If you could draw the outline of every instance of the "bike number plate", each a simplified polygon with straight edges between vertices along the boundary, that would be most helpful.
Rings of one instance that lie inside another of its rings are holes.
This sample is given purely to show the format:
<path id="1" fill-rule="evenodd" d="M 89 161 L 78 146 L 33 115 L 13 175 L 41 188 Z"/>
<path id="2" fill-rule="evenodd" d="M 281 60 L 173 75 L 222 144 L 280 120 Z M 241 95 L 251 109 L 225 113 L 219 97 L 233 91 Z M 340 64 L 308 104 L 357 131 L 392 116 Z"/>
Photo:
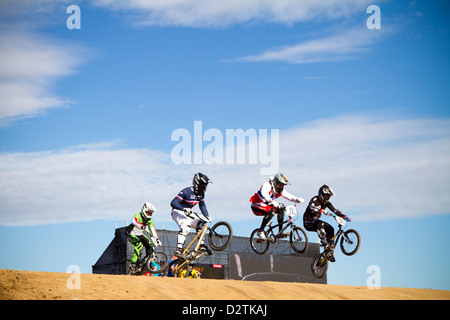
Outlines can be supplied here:
<path id="1" fill-rule="evenodd" d="M 347 225 L 346 224 L 345 218 L 344 220 L 342 217 L 335 216 L 335 221 L 336 219 L 337 223 L 343 226 Z"/>

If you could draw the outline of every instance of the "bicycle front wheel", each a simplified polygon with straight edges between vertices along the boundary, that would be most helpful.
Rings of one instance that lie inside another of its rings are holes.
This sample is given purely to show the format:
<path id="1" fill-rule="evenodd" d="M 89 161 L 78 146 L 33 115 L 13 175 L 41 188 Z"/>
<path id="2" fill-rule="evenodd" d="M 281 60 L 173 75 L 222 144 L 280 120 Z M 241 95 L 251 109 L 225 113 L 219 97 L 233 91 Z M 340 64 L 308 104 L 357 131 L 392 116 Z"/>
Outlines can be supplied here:
<path id="1" fill-rule="evenodd" d="M 217 251 L 221 251 L 228 247 L 231 242 L 232 238 L 232 229 L 230 224 L 224 221 L 220 221 L 213 226 L 209 231 L 208 242 L 212 249 Z"/>
<path id="2" fill-rule="evenodd" d="M 295 252 L 300 253 L 304 253 L 308 249 L 309 241 L 308 243 L 308 238 L 306 232 L 300 227 L 296 226 L 292 228 L 292 231 L 289 238 L 291 246 Z"/>
<path id="3" fill-rule="evenodd" d="M 319 278 L 323 278 L 327 272 L 328 266 L 328 261 L 323 253 L 318 253 L 320 254 L 315 255 L 312 261 L 311 266 L 311 270 L 314 277 Z"/>
<path id="4" fill-rule="evenodd" d="M 167 256 L 164 252 L 156 252 L 153 254 L 153 258 L 148 259 L 147 264 L 147 271 L 152 274 L 163 273 L 167 266 L 169 260 Z"/>
<path id="5" fill-rule="evenodd" d="M 268 240 L 263 240 L 258 234 L 260 230 L 261 229 L 255 229 L 251 234 L 250 239 L 250 243 L 251 247 L 255 253 L 262 255 L 263 254 L 268 250 L 270 244 Z M 264 235 L 265 235 L 267 239 L 267 234 L 264 230 Z"/>
<path id="6" fill-rule="evenodd" d="M 345 231 L 341 239 L 340 243 L 341 249 L 344 254 L 348 256 L 354 255 L 359 249 L 361 240 L 360 241 L 360 236 L 358 232 L 357 231 L 353 229 L 348 229 L 350 230 Z"/>

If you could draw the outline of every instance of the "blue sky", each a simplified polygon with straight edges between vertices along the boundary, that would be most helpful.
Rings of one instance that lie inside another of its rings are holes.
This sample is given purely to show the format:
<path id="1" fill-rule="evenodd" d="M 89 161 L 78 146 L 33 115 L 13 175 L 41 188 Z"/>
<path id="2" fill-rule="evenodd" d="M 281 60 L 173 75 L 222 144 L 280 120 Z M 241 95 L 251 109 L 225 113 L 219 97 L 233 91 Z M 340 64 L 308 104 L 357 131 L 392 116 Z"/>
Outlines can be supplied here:
<path id="1" fill-rule="evenodd" d="M 78 264 L 83 272 L 91 273 L 91 267 L 112 239 L 115 225 L 123 226 L 146 200 L 154 203 L 158 210 L 154 220 L 158 228 L 177 229 L 170 217 L 170 200 L 184 187 L 190 184 L 194 172 L 202 171 L 213 179 L 205 199 L 213 219 L 230 221 L 237 235 L 247 236 L 261 221 L 251 213 L 248 199 L 269 176 L 260 174 L 261 164 L 173 164 L 171 152 L 178 142 L 170 139 L 176 129 L 186 129 L 194 138 L 194 121 L 202 121 L 203 133 L 210 129 L 225 135 L 227 129 L 279 129 L 279 168 L 293 182 L 288 191 L 309 200 L 325 182 L 335 189 L 334 206 L 353 217 L 351 226 L 362 233 L 362 248 L 354 257 L 337 256 L 338 261 L 329 268 L 328 281 L 335 284 L 366 285 L 368 266 L 380 266 L 382 286 L 416 287 L 450 290 L 449 258 L 442 253 L 448 246 L 446 232 L 450 224 L 449 197 L 444 196 L 450 180 L 449 31 L 446 1 L 299 1 L 265 1 L 259 0 L 221 1 L 31 1 L 19 0 L 0 3 L 0 143 L 0 268 L 64 272 L 69 265 Z M 81 9 L 81 29 L 68 30 L 66 8 L 73 3 Z M 374 3 L 381 9 L 381 29 L 368 30 L 366 9 Z"/>

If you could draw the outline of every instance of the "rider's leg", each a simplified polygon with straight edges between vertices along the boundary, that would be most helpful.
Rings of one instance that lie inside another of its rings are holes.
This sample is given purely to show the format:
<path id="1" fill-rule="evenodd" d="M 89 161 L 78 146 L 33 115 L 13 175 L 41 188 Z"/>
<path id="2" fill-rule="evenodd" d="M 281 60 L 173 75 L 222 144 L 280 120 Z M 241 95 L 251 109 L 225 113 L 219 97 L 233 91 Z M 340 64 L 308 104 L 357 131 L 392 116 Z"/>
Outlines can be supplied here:
<path id="1" fill-rule="evenodd" d="M 330 253 L 329 261 L 331 262 L 335 262 L 335 259 L 333 251 L 334 250 L 333 241 L 332 239 L 334 235 L 334 228 L 329 224 L 325 222 L 323 222 L 323 228 L 325 232 L 326 236 L 326 240 L 328 244 L 329 245 L 325 246 L 325 250 L 328 250 Z"/>
<path id="2" fill-rule="evenodd" d="M 189 225 L 185 225 L 181 226 L 177 236 L 177 250 L 183 251 L 182 250 L 183 248 L 185 243 L 187 234 L 189 233 L 190 229 Z"/>
<path id="3" fill-rule="evenodd" d="M 257 216 L 263 216 L 263 218 L 260 229 L 262 231 L 270 220 L 271 220 L 274 214 L 273 211 L 273 207 L 271 207 L 263 203 L 252 203 L 251 208 L 253 213 Z"/>
<path id="4" fill-rule="evenodd" d="M 132 239 L 135 240 L 134 243 L 132 242 L 134 245 L 134 249 L 131 261 L 132 264 L 135 264 L 138 260 L 140 256 L 143 246 L 142 242 L 134 236 L 130 236 L 133 237 L 134 237 L 137 239 Z"/>
<path id="5" fill-rule="evenodd" d="M 201 242 L 200 247 L 199 246 L 200 251 L 202 251 L 206 253 L 206 255 L 211 255 L 212 253 L 205 244 L 205 237 L 204 237 Z M 200 220 L 198 220 L 195 227 L 197 234 L 203 229 L 204 224 L 205 223 Z"/>
<path id="6" fill-rule="evenodd" d="M 186 240 L 186 236 L 187 236 L 190 230 L 190 223 L 192 219 L 190 219 L 185 215 L 183 211 L 175 209 L 173 209 L 171 214 L 173 219 L 177 224 L 180 228 L 180 231 L 178 232 L 177 241 L 177 247 L 174 253 L 174 255 L 180 258 L 184 256 L 182 255 L 184 244 Z"/>
<path id="7" fill-rule="evenodd" d="M 272 208 L 264 217 L 261 224 L 260 229 L 262 232 L 266 226 L 273 217 L 275 213 L 275 210 Z"/>
<path id="8" fill-rule="evenodd" d="M 284 219 L 285 213 L 285 208 L 279 208 L 277 211 L 277 219 L 279 226 L 279 233 L 280 235 L 283 226 L 282 223 Z"/>
<path id="9" fill-rule="evenodd" d="M 334 236 L 334 228 L 329 224 L 325 222 L 324 223 L 324 228 L 325 230 L 328 243 L 332 244 L 332 239 Z"/>
<path id="10" fill-rule="evenodd" d="M 203 222 L 199 220 L 196 224 L 195 227 L 196 233 L 198 234 L 202 229 L 204 225 L 204 223 Z M 201 243 L 203 246 L 205 239 L 205 238 L 203 238 Z"/>
<path id="11" fill-rule="evenodd" d="M 326 223 L 320 220 L 318 220 L 314 222 L 314 229 L 317 233 L 321 242 L 324 247 L 327 247 L 329 244 L 327 237 L 327 234 L 325 229 L 325 225 Z"/>
<path id="12" fill-rule="evenodd" d="M 148 253 L 152 251 L 152 246 L 151 242 L 148 238 L 148 237 L 144 235 L 139 235 L 141 236 L 137 236 L 145 249 L 146 249 L 146 253 Z"/>
<path id="13" fill-rule="evenodd" d="M 273 217 L 273 214 L 271 210 L 272 209 L 274 209 L 263 203 L 252 203 L 251 208 L 253 213 L 257 216 L 263 216 L 262 222 L 260 227 L 259 230 L 258 235 L 260 238 L 265 240 L 266 238 L 263 230 L 264 230 L 265 227 Z"/>

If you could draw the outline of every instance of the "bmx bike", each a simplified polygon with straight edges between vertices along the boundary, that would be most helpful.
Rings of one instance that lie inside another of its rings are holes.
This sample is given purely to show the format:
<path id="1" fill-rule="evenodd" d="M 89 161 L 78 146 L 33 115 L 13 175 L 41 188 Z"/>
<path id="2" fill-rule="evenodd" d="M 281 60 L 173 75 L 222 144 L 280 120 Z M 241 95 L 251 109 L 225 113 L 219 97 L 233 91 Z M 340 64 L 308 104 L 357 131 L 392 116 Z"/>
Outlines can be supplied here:
<path id="1" fill-rule="evenodd" d="M 349 229 L 345 231 L 343 228 L 347 225 L 346 220 L 338 216 L 328 212 L 327 211 L 326 215 L 331 215 L 335 219 L 339 226 L 339 229 L 335 235 L 332 239 L 332 244 L 323 252 L 318 254 L 313 257 L 311 265 L 311 269 L 313 274 L 316 278 L 320 278 L 324 277 L 327 272 L 328 268 L 328 262 L 334 258 L 334 254 L 335 246 L 340 241 L 340 246 L 343 253 L 348 256 L 354 255 L 359 249 L 361 241 L 360 235 L 357 231 L 353 229 Z"/>
<path id="2" fill-rule="evenodd" d="M 183 249 L 183 254 L 185 258 L 179 258 L 170 262 L 165 271 L 165 275 L 168 276 L 170 269 L 175 277 L 183 278 L 190 276 L 190 267 L 193 263 L 193 261 L 205 255 L 206 252 L 199 249 L 205 237 L 207 236 L 209 246 L 216 251 L 221 251 L 227 248 L 231 242 L 232 238 L 232 230 L 231 226 L 228 222 L 222 221 L 218 222 L 211 227 L 208 226 L 208 222 L 204 216 L 198 213 L 193 212 L 192 214 L 198 217 L 203 222 L 203 226 L 186 248 Z"/>
<path id="3" fill-rule="evenodd" d="M 130 267 L 127 274 L 134 275 L 143 275 L 147 273 L 154 274 L 163 273 L 167 267 L 169 259 L 165 253 L 161 251 L 155 252 L 155 246 L 153 246 L 151 250 L 142 258 L 138 259 L 136 266 L 133 271 Z"/>
<path id="4" fill-rule="evenodd" d="M 254 252 L 258 254 L 262 254 L 266 253 L 269 247 L 270 243 L 274 244 L 279 239 L 289 237 L 290 244 L 293 250 L 298 253 L 303 253 L 307 251 L 309 244 L 308 237 L 304 229 L 294 224 L 294 220 L 298 217 L 298 213 L 296 209 L 297 204 L 285 207 L 288 218 L 287 220 L 273 226 L 271 220 L 264 231 L 265 239 L 261 238 L 258 234 L 260 231 L 259 227 L 251 233 L 250 240 L 250 245 Z M 273 233 L 274 228 L 285 225 L 278 234 Z M 285 230 L 289 228 L 290 227 L 289 233 L 285 233 Z"/>

